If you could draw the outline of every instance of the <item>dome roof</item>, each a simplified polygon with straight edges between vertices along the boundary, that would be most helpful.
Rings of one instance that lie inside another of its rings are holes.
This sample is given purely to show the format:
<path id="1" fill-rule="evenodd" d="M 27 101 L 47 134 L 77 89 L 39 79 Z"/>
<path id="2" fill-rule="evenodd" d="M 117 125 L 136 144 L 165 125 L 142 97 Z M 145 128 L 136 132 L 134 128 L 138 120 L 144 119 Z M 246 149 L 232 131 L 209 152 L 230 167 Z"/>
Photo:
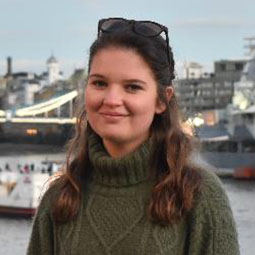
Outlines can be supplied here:
<path id="1" fill-rule="evenodd" d="M 56 63 L 58 63 L 57 59 L 52 55 L 48 58 L 47 63 L 47 64 Z"/>

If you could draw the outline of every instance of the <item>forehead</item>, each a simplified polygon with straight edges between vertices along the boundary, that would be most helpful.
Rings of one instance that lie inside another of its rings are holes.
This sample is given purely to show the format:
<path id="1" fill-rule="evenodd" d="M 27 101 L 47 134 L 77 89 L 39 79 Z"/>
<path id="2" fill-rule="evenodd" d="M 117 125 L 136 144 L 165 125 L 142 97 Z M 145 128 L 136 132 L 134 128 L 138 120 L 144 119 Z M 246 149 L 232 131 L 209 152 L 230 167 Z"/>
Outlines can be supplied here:
<path id="1" fill-rule="evenodd" d="M 134 50 L 125 48 L 113 47 L 103 49 L 99 50 L 93 58 L 91 63 L 90 70 L 90 74 L 96 72 L 100 73 L 104 75 L 117 74 L 124 76 L 138 76 L 141 78 L 143 77 L 147 79 L 149 78 L 154 80 L 154 76 L 152 71 L 149 65 L 141 55 Z"/>

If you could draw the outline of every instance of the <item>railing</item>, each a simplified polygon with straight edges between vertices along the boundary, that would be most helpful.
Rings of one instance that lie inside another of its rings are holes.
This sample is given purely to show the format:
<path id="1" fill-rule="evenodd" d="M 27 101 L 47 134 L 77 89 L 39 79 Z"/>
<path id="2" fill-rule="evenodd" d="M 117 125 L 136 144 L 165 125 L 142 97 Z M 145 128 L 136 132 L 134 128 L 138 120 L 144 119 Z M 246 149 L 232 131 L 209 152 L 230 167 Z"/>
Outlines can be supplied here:
<path id="1" fill-rule="evenodd" d="M 75 124 L 76 119 L 73 115 L 73 101 L 78 95 L 77 89 L 64 95 L 48 100 L 48 101 L 37 104 L 12 111 L 13 110 L 0 110 L 0 123 L 10 122 L 17 123 L 43 123 L 66 124 Z M 61 117 L 60 107 L 67 104 L 69 102 L 69 117 Z M 48 117 L 48 113 L 54 110 L 57 110 L 57 117 Z M 43 113 L 46 117 L 39 116 L 37 115 L 42 115 Z"/>

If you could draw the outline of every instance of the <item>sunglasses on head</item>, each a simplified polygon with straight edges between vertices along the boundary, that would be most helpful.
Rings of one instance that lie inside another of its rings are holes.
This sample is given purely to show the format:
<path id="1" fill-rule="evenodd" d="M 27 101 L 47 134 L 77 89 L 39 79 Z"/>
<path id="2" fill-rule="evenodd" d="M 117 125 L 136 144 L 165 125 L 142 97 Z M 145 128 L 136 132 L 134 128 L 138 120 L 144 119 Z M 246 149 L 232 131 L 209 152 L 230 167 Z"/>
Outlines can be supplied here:
<path id="1" fill-rule="evenodd" d="M 99 20 L 98 25 L 98 37 L 99 37 L 101 33 L 110 33 L 115 31 L 119 28 L 121 27 L 130 26 L 133 32 L 139 35 L 146 37 L 155 37 L 159 36 L 162 32 L 164 32 L 166 37 L 165 39 L 167 44 L 166 51 L 167 49 L 167 56 L 169 65 L 171 65 L 169 48 L 169 44 L 168 29 L 167 27 L 155 22 L 151 21 L 142 21 L 130 20 L 122 18 L 106 18 L 108 19 L 103 19 Z"/>

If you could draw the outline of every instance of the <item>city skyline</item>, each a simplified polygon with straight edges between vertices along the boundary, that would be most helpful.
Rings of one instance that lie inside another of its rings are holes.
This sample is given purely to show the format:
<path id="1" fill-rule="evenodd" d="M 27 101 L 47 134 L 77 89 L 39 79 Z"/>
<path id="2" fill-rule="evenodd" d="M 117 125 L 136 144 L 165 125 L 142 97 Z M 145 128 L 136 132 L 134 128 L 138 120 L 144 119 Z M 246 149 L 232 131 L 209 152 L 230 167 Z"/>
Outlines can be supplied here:
<path id="1" fill-rule="evenodd" d="M 70 75 L 75 68 L 84 68 L 87 62 L 89 46 L 96 37 L 97 23 L 100 18 L 116 16 L 141 20 L 153 20 L 163 24 L 169 28 L 170 42 L 172 46 L 177 64 L 177 70 L 184 61 L 193 61 L 202 64 L 207 71 L 212 71 L 213 62 L 222 59 L 237 59 L 244 58 L 245 49 L 243 47 L 245 43 L 243 37 L 255 36 L 255 18 L 253 12 L 255 8 L 255 2 L 251 0 L 235 1 L 225 0 L 224 2 L 217 0 L 212 2 L 200 0 L 186 2 L 161 0 L 149 3 L 145 0 L 122 2 L 115 0 L 104 1 L 98 0 L 49 1 L 15 0 L 0 0 L 1 15 L 0 20 L 0 75 L 4 75 L 6 71 L 6 57 L 10 55 L 13 59 L 13 72 L 23 71 L 39 73 L 46 71 L 46 61 L 52 53 L 58 60 L 66 78 Z"/>

